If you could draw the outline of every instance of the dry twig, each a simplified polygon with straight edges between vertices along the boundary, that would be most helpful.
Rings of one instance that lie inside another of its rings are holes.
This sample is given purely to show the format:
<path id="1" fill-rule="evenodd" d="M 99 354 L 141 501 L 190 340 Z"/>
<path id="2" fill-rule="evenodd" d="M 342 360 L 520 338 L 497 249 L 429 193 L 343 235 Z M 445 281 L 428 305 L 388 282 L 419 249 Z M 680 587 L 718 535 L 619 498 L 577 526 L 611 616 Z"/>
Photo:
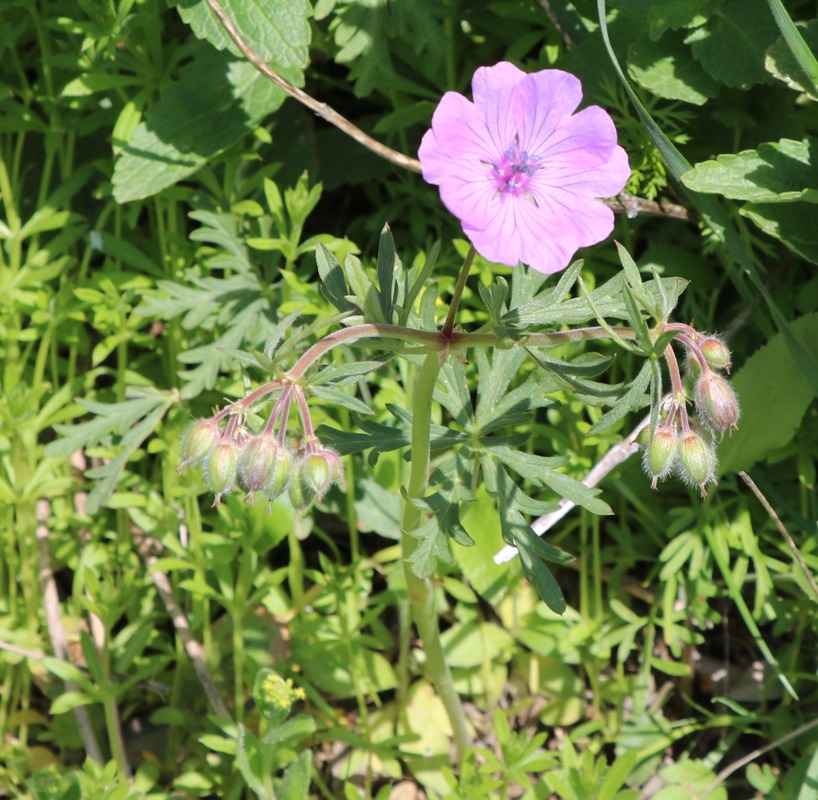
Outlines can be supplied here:
<path id="1" fill-rule="evenodd" d="M 59 597 L 51 565 L 48 537 L 47 521 L 50 517 L 50 504 L 45 498 L 37 502 L 36 511 L 38 522 L 36 530 L 36 537 L 38 549 L 39 573 L 46 624 L 53 651 L 58 659 L 67 660 L 68 653 L 67 642 L 60 614 Z M 103 764 L 104 760 L 91 723 L 87 707 L 80 706 L 72 709 L 86 753 L 93 761 Z M 66 691 L 79 691 L 78 687 L 70 681 L 65 681 Z"/>

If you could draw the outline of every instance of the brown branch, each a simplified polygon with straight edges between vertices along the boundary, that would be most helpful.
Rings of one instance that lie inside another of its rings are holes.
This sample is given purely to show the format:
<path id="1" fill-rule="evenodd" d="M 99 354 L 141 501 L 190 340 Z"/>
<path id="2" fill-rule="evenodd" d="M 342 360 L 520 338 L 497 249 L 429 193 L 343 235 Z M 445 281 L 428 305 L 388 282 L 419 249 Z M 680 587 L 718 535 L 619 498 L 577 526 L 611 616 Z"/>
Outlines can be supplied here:
<path id="1" fill-rule="evenodd" d="M 615 198 L 607 199 L 601 201 L 614 211 L 624 213 L 630 219 L 640 215 L 648 215 L 668 217 L 693 222 L 694 218 L 686 207 L 681 205 L 667 202 L 660 202 L 643 199 L 624 194 L 621 194 Z"/>
<path id="2" fill-rule="evenodd" d="M 208 4 L 230 37 L 242 53 L 255 68 L 289 95 L 313 111 L 320 117 L 341 130 L 353 139 L 379 156 L 392 163 L 420 174 L 421 166 L 418 160 L 407 156 L 375 140 L 325 103 L 320 102 L 302 90 L 292 85 L 269 66 L 249 45 L 217 0 L 207 0 Z"/>
<path id="3" fill-rule="evenodd" d="M 539 0 L 539 4 L 543 9 L 560 36 L 567 49 L 574 49 L 575 43 L 570 35 L 567 31 L 550 5 L 549 0 Z"/>
<path id="4" fill-rule="evenodd" d="M 155 553 L 162 551 L 162 546 L 158 541 L 140 532 L 136 538 L 137 548 L 148 569 L 151 578 L 168 613 L 212 709 L 218 716 L 229 719 L 230 715 L 207 666 L 203 648 L 193 635 L 188 621 L 183 610 L 176 599 L 169 581 L 165 573 L 155 568 L 158 559 Z"/>
<path id="5" fill-rule="evenodd" d="M 37 502 L 36 511 L 37 518 L 36 537 L 38 550 L 39 574 L 46 625 L 54 654 L 59 659 L 68 661 L 67 641 L 60 614 L 59 597 L 51 565 L 47 521 L 50 517 L 51 510 L 49 501 L 42 499 Z M 91 723 L 87 708 L 83 706 L 72 709 L 85 750 L 89 758 L 98 763 L 105 763 Z M 66 691 L 79 691 L 78 687 L 70 681 L 65 681 Z"/>
<path id="6" fill-rule="evenodd" d="M 818 599 L 818 586 L 803 557 L 794 541 L 776 512 L 767 499 L 746 471 L 739 471 L 739 475 L 755 495 L 781 534 L 790 549 L 804 576 L 813 591 L 814 599 Z"/>

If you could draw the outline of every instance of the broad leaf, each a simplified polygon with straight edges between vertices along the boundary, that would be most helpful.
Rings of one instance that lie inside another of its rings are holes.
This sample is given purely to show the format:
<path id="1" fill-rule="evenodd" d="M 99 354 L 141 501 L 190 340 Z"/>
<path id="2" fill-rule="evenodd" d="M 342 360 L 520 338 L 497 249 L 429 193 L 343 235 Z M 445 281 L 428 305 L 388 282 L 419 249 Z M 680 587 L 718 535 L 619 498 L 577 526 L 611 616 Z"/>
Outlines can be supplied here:
<path id="1" fill-rule="evenodd" d="M 182 69 L 178 80 L 165 87 L 160 100 L 147 114 L 127 143 L 120 143 L 122 152 L 115 165 L 113 179 L 114 198 L 121 203 L 146 198 L 191 175 L 216 154 L 237 142 L 280 106 L 286 96 L 283 91 L 258 73 L 252 65 L 203 44 L 195 52 L 193 61 Z"/>

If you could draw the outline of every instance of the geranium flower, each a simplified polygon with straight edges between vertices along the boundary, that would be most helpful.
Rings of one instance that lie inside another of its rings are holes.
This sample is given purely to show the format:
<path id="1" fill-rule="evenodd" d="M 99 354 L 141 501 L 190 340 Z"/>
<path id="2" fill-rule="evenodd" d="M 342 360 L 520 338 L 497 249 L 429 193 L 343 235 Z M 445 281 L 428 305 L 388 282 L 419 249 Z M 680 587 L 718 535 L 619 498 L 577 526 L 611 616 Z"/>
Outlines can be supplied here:
<path id="1" fill-rule="evenodd" d="M 614 223 L 613 212 L 597 198 L 614 196 L 622 190 L 630 174 L 627 153 L 617 145 L 616 129 L 608 113 L 594 105 L 574 114 L 583 96 L 580 82 L 574 75 L 555 69 L 528 74 L 506 61 L 491 67 L 481 67 L 475 72 L 472 84 L 474 103 L 456 92 L 446 92 L 435 111 L 431 128 L 424 136 L 418 152 L 425 181 L 439 186 L 442 202 L 461 222 L 464 232 L 479 253 L 488 260 L 512 266 L 522 262 L 539 271 L 552 274 L 565 268 L 578 248 L 598 243 L 611 233 Z"/>

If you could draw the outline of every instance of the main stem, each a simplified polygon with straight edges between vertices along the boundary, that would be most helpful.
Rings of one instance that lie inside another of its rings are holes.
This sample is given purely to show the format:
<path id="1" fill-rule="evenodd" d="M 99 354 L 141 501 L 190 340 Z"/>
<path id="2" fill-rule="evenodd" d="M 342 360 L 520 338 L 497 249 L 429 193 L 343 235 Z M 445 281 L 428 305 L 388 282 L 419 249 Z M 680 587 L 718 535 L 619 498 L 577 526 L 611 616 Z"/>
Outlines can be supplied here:
<path id="1" fill-rule="evenodd" d="M 452 727 L 458 758 L 461 763 L 471 743 L 464 710 L 459 696 L 455 689 L 450 671 L 443 652 L 434 600 L 434 588 L 430 579 L 419 578 L 413 571 L 409 560 L 421 542 L 412 534 L 421 524 L 421 511 L 408 501 L 404 501 L 401 543 L 407 589 L 415 623 L 422 641 L 426 659 L 426 670 L 443 704 Z M 425 359 L 418 374 L 414 391 L 410 470 L 407 493 L 410 500 L 423 497 L 428 483 L 430 454 L 431 420 L 434 387 L 441 367 L 440 353 L 430 353 Z"/>

